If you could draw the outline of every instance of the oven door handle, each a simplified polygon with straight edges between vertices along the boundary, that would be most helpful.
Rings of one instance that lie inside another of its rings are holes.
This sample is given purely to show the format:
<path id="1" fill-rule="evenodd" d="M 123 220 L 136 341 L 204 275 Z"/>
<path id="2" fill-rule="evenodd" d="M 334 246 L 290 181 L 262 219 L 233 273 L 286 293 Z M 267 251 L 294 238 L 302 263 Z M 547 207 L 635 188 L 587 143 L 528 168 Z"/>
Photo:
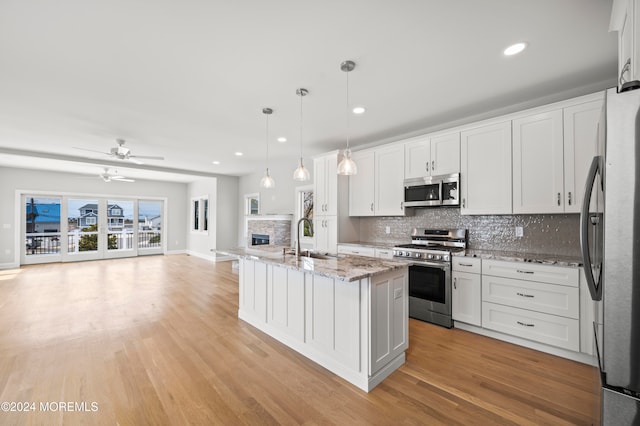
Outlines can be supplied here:
<path id="1" fill-rule="evenodd" d="M 425 261 L 415 261 L 409 266 L 417 266 L 428 267 L 437 268 L 443 270 L 450 270 L 451 266 L 450 263 L 441 263 Z"/>

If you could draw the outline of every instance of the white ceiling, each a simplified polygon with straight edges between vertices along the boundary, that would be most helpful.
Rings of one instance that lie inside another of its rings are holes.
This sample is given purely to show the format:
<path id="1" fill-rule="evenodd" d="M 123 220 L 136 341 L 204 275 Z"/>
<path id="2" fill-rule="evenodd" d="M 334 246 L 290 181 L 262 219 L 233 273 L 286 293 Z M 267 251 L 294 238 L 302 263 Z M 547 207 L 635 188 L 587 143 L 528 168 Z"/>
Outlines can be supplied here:
<path id="1" fill-rule="evenodd" d="M 541 103 L 587 93 L 615 85 L 617 64 L 616 33 L 608 33 L 611 0 L 398 0 L 394 1 L 338 0 L 270 0 L 220 1 L 116 0 L 93 2 L 82 0 L 2 0 L 0 10 L 0 165 L 98 173 L 109 156 L 78 150 L 74 146 L 106 152 L 115 145 L 115 138 L 124 138 L 134 155 L 164 155 L 165 161 L 147 160 L 143 169 L 127 163 L 127 175 L 186 181 L 183 171 L 243 175 L 265 167 L 265 106 L 275 109 L 270 119 L 270 157 L 291 158 L 291 172 L 299 155 L 300 99 L 294 92 L 301 86 L 310 91 L 303 101 L 303 152 L 305 157 L 343 147 L 346 139 L 346 76 L 339 66 L 347 58 L 358 64 L 350 76 L 350 103 L 367 107 L 365 115 L 351 117 L 351 145 L 363 145 L 418 132 L 537 99 Z M 527 41 L 530 47 L 521 55 L 506 58 L 501 51 L 516 41 Z M 288 137 L 286 144 L 274 141 L 277 136 Z M 234 156 L 235 151 L 245 152 L 243 157 Z"/>

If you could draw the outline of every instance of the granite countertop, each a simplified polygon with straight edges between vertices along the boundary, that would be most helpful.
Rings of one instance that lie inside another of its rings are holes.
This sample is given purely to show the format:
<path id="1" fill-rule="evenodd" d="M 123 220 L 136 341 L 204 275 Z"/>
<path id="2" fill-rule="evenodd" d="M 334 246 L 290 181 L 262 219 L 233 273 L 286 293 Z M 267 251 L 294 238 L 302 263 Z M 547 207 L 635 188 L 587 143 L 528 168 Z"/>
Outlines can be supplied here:
<path id="1" fill-rule="evenodd" d="M 290 247 L 274 246 L 268 246 L 263 248 L 239 248 L 216 250 L 218 253 L 285 267 L 290 269 L 304 271 L 331 278 L 335 278 L 345 281 L 354 281 L 393 270 L 407 267 L 408 263 L 403 261 L 389 260 L 360 256 L 344 255 L 329 255 L 328 259 L 309 258 L 302 256 L 298 259 L 292 254 L 283 255 L 283 249 L 290 253 Z"/>
<path id="2" fill-rule="evenodd" d="M 583 265 L 582 258 L 573 256 L 552 255 L 527 253 L 506 251 L 488 250 L 468 249 L 462 254 L 453 254 L 457 256 L 474 257 L 484 259 L 489 259 L 509 261 L 514 261 L 544 264 L 571 267 L 580 267 Z"/>

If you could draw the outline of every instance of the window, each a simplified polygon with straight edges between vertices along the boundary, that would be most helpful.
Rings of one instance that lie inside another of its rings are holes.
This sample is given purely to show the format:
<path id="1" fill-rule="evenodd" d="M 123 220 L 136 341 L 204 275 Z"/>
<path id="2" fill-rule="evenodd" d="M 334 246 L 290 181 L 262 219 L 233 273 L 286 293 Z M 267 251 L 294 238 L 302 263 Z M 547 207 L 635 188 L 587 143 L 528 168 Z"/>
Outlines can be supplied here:
<path id="1" fill-rule="evenodd" d="M 208 232 L 208 225 L 209 205 L 207 197 L 196 197 L 192 199 L 192 232 Z"/>
<path id="2" fill-rule="evenodd" d="M 245 195 L 245 204 L 246 202 L 245 211 L 245 215 L 260 215 L 260 197 L 258 193 L 255 194 L 251 194 Z"/>
<path id="3" fill-rule="evenodd" d="M 308 218 L 313 222 L 314 214 L 314 208 L 313 185 L 309 185 L 296 188 L 296 221 L 303 217 Z M 312 229 L 307 222 L 304 222 L 303 237 L 312 238 L 314 234 L 313 235 Z"/>
<path id="4" fill-rule="evenodd" d="M 121 216 L 122 214 L 122 210 L 119 208 L 113 208 L 111 211 L 112 216 Z"/>
<path id="5" fill-rule="evenodd" d="M 93 225 L 97 224 L 97 218 L 92 216 L 88 216 L 90 217 L 85 217 L 85 224 L 88 225 Z"/>

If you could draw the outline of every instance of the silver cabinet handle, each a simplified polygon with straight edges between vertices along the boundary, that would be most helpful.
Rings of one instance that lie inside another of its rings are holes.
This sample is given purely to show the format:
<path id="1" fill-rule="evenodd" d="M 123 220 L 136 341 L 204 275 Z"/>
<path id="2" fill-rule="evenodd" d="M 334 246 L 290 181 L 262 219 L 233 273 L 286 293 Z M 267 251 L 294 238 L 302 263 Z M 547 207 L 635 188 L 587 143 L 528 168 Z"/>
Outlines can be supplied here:
<path id="1" fill-rule="evenodd" d="M 403 210 L 404 208 L 404 202 L 401 202 L 400 205 L 400 210 Z"/>
<path id="2" fill-rule="evenodd" d="M 435 160 L 432 160 L 432 171 L 435 171 L 436 170 L 435 165 Z"/>
<path id="3" fill-rule="evenodd" d="M 557 194 L 557 205 L 560 206 L 561 204 L 561 194 L 559 191 Z"/>
<path id="4" fill-rule="evenodd" d="M 458 277 L 454 278 L 453 283 L 454 289 L 457 289 L 457 278 Z"/>
<path id="5" fill-rule="evenodd" d="M 465 206 L 466 202 L 465 204 L 466 199 L 464 197 L 462 200 L 462 207 L 465 208 Z"/>
<path id="6" fill-rule="evenodd" d="M 524 323 L 519 321 L 517 321 L 517 325 L 518 324 L 522 326 L 529 327 L 535 327 L 535 324 Z"/>
<path id="7" fill-rule="evenodd" d="M 517 271 L 518 273 L 529 274 L 534 274 L 534 271 L 518 270 Z"/>
<path id="8" fill-rule="evenodd" d="M 354 249 L 353 254 L 358 254 L 361 252 L 357 251 L 355 251 Z"/>
<path id="9" fill-rule="evenodd" d="M 426 162 L 425 164 L 425 168 L 428 173 L 429 170 L 429 162 Z"/>
<path id="10" fill-rule="evenodd" d="M 459 263 L 460 266 L 468 267 L 472 267 L 474 265 L 470 264 Z"/>
<path id="11" fill-rule="evenodd" d="M 526 294 L 518 292 L 516 294 L 519 296 L 527 298 L 532 298 L 536 297 L 534 295 Z"/>
<path id="12" fill-rule="evenodd" d="M 374 203 L 371 203 L 370 210 L 373 211 L 374 209 Z"/>
<path id="13" fill-rule="evenodd" d="M 572 192 L 568 192 L 568 205 L 572 205 Z"/>

